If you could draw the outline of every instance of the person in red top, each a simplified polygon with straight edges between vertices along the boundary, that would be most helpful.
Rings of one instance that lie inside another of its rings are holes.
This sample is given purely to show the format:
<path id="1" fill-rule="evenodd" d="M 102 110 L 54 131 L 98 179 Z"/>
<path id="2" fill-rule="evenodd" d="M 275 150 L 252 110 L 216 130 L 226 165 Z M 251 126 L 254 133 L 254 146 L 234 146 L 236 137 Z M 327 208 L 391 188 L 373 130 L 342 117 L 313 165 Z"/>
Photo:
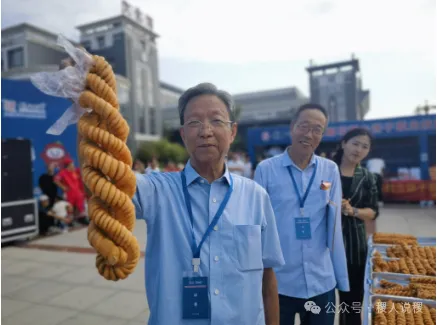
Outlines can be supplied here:
<path id="1" fill-rule="evenodd" d="M 73 160 L 70 158 L 65 158 L 63 162 L 64 168 L 56 175 L 54 180 L 55 184 L 61 188 L 65 194 L 67 202 L 71 204 L 75 210 L 77 217 L 85 217 L 85 193 L 84 186 L 81 179 L 80 168 L 75 168 Z"/>

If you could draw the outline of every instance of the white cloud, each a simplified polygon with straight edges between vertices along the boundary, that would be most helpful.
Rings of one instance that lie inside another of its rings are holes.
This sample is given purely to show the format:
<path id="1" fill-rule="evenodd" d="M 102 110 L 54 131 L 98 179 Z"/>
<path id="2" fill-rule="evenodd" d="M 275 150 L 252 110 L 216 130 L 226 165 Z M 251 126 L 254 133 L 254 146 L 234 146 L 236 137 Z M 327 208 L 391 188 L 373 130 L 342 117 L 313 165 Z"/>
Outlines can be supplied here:
<path id="1" fill-rule="evenodd" d="M 359 55 L 363 53 L 392 52 L 422 53 L 434 59 L 435 17 L 435 4 L 431 1 L 359 0 L 273 0 L 269 2 L 248 0 L 218 0 L 214 1 L 198 0 L 155 0 L 151 1 L 131 0 L 132 5 L 137 6 L 154 18 L 157 33 L 161 35 L 159 42 L 160 55 L 165 57 L 213 62 L 230 62 L 235 63 L 292 60 L 313 58 L 324 60 L 347 57 L 353 52 Z M 79 33 L 73 28 L 77 25 L 120 14 L 121 3 L 116 0 L 105 1 L 101 0 L 91 2 L 83 0 L 76 0 L 71 2 L 43 0 L 2 0 L 2 19 L 26 15 L 29 22 L 77 38 Z"/>
<path id="2" fill-rule="evenodd" d="M 232 92 L 298 85 L 307 94 L 308 79 L 304 69 L 310 57 L 318 64 L 348 58 L 352 52 L 360 59 L 363 73 L 364 87 L 371 90 L 371 117 L 411 114 L 416 106 L 427 99 L 435 103 L 435 0 L 272 0 L 268 1 L 246 0 L 130 0 L 131 4 L 139 7 L 146 13 L 153 17 L 156 31 L 161 36 L 158 41 L 159 55 L 164 66 L 160 68 L 161 78 L 176 85 L 187 86 L 206 80 L 223 84 Z M 74 26 L 118 15 L 121 11 L 121 0 L 96 0 L 92 2 L 84 0 L 65 1 L 47 0 L 2 0 L 2 27 L 27 22 L 76 39 L 79 35 Z"/>
<path id="3" fill-rule="evenodd" d="M 160 43 L 160 52 L 165 56 L 210 61 L 235 62 L 305 59 L 312 57 L 321 57 L 325 58 L 349 56 L 351 52 L 359 53 L 394 52 L 424 52 L 433 57 L 434 49 L 432 40 L 435 34 L 434 25 L 435 11 L 425 10 L 421 2 L 417 1 L 370 0 L 366 1 L 349 0 L 325 1 L 308 1 L 272 0 L 269 4 L 245 0 L 223 0 L 217 3 L 198 0 L 190 2 L 190 10 L 180 12 L 155 4 L 149 8 L 154 9 L 158 31 L 162 36 Z"/>

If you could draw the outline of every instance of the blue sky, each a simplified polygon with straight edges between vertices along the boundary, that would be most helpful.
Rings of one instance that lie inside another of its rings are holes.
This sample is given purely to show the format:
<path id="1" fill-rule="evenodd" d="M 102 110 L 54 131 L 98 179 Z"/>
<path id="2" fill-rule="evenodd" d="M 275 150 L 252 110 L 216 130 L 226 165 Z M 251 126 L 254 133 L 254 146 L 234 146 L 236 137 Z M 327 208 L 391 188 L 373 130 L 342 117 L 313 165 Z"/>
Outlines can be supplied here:
<path id="1" fill-rule="evenodd" d="M 281 87 L 295 86 L 309 95 L 309 81 L 305 69 L 312 58 L 316 65 L 350 58 L 352 52 L 360 59 L 363 86 L 371 90 L 371 110 L 367 118 L 411 115 L 417 105 L 423 104 L 425 100 L 435 103 L 436 95 L 435 67 L 436 5 L 434 0 L 366 0 L 274 0 L 268 1 L 232 0 L 131 0 L 131 4 L 138 7 L 153 17 L 156 32 L 160 35 L 158 46 L 160 58 L 160 79 L 183 88 L 208 80 L 233 93 L 270 89 Z M 2 28 L 25 22 L 31 23 L 56 33 L 62 33 L 78 41 L 79 35 L 75 26 L 119 14 L 121 9 L 121 2 L 117 0 L 73 1 L 37 0 L 2 0 Z"/>

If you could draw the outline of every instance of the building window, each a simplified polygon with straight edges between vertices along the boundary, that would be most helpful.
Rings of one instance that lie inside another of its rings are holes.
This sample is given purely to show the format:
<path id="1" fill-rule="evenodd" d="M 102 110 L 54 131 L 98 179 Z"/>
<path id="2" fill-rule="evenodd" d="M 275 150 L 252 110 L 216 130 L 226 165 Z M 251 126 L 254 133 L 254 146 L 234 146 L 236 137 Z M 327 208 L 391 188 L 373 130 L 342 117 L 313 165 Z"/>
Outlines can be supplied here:
<path id="1" fill-rule="evenodd" d="M 158 127 L 156 117 L 156 111 L 154 107 L 150 107 L 150 111 L 151 129 L 151 134 L 156 134 L 158 133 L 157 130 Z"/>
<path id="2" fill-rule="evenodd" d="M 113 41 L 114 43 L 118 41 L 122 41 L 123 33 L 114 33 L 113 36 Z"/>
<path id="3" fill-rule="evenodd" d="M 140 117 L 139 122 L 139 133 L 144 134 L 146 133 L 146 121 L 144 116 L 142 117 Z"/>
<path id="4" fill-rule="evenodd" d="M 114 58 L 110 57 L 107 57 L 105 58 L 106 60 L 112 68 L 114 72 L 116 71 L 116 67 Z"/>
<path id="5" fill-rule="evenodd" d="M 154 88 L 152 75 L 150 67 L 148 70 L 149 70 L 147 74 L 147 91 L 148 103 L 149 107 L 151 107 L 155 106 L 154 95 Z"/>
<path id="6" fill-rule="evenodd" d="M 18 49 L 9 50 L 7 54 L 9 68 L 11 69 L 14 68 L 24 67 L 24 53 L 23 48 L 16 48 Z"/>
<path id="7" fill-rule="evenodd" d="M 101 49 L 105 47 L 105 38 L 104 36 L 100 36 L 98 37 L 97 38 L 98 48 Z"/>
<path id="8" fill-rule="evenodd" d="M 89 41 L 84 41 L 82 42 L 81 42 L 83 47 L 89 52 L 91 51 L 91 42 Z"/>
<path id="9" fill-rule="evenodd" d="M 149 16 L 148 15 L 146 19 L 147 21 L 147 27 L 152 30 L 153 30 L 153 19 Z"/>

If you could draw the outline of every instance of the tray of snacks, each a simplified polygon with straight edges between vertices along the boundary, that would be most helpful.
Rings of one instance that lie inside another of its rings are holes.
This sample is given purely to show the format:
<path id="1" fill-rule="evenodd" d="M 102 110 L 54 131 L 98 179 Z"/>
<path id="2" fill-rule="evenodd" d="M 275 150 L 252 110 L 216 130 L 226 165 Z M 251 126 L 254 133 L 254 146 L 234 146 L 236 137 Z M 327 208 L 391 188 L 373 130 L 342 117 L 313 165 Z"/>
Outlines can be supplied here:
<path id="1" fill-rule="evenodd" d="M 408 245 L 429 246 L 436 246 L 436 237 L 417 237 L 412 235 L 392 233 L 386 233 L 378 232 L 368 237 L 368 243 L 369 247 L 379 245 L 383 246 L 386 245 L 393 245 L 400 244 L 404 243 Z"/>
<path id="2" fill-rule="evenodd" d="M 414 245 L 409 245 L 405 243 L 393 245 L 373 245 L 370 249 L 370 256 L 375 255 L 378 251 L 382 256 L 395 258 L 406 257 L 414 258 L 416 257 L 430 259 L 436 259 L 436 246 L 423 246 L 412 244 Z"/>
<path id="3" fill-rule="evenodd" d="M 427 255 L 425 259 L 420 255 L 413 254 L 413 257 L 383 257 L 380 253 L 376 251 L 370 259 L 370 269 L 371 273 L 389 273 L 415 275 L 429 276 L 434 277 L 436 276 L 436 262 L 435 257 L 429 256 L 432 259 L 428 259 Z"/>
<path id="4" fill-rule="evenodd" d="M 419 324 L 436 324 L 436 305 L 435 301 L 422 300 L 416 298 L 398 297 L 394 296 L 392 297 L 376 295 L 370 297 L 367 313 L 367 317 L 364 317 L 364 325 L 379 325 L 383 324 L 390 325 Z"/>
<path id="5" fill-rule="evenodd" d="M 436 278 L 393 274 L 386 275 L 378 274 L 374 274 L 373 278 L 370 285 L 370 293 L 376 295 L 393 296 L 397 296 L 413 298 L 419 298 L 419 299 L 435 301 L 436 299 Z"/>

